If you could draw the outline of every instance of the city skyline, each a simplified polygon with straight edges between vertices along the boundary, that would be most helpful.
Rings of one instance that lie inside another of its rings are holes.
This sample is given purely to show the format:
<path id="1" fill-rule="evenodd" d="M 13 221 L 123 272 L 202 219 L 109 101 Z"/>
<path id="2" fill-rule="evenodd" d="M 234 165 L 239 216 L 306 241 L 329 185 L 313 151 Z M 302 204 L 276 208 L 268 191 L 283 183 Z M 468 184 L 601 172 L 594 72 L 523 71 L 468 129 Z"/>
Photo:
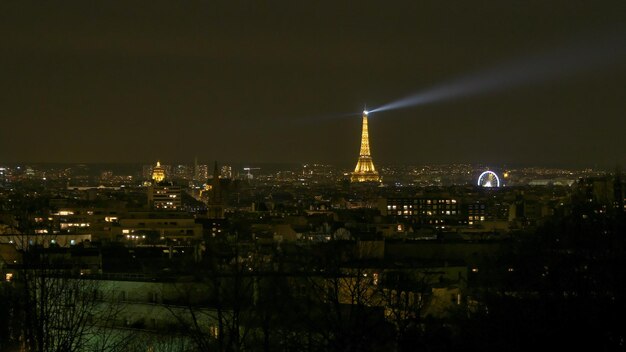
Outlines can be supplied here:
<path id="1" fill-rule="evenodd" d="M 325 3 L 313 8 L 298 4 L 252 5 L 248 6 L 187 4 L 172 8 L 165 3 L 153 3 L 149 9 L 127 4 L 125 15 L 117 11 L 117 4 L 87 5 L 69 2 L 63 5 L 2 4 L 1 30 L 9 34 L 0 46 L 6 54 L 0 59 L 6 83 L 1 94 L 3 125 L 0 134 L 0 162 L 123 162 L 144 162 L 158 159 L 184 161 L 196 155 L 232 162 L 321 162 L 342 165 L 352 164 L 359 144 L 360 108 L 365 104 L 374 109 L 411 94 L 513 60 L 548 52 L 584 37 L 599 41 L 623 33 L 618 10 L 625 5 L 617 1 L 588 4 L 528 2 L 523 8 L 492 2 L 482 6 L 403 2 L 386 8 L 367 1 L 356 7 Z M 371 113 L 370 121 L 373 156 L 379 164 L 472 163 L 610 167 L 626 164 L 622 132 L 626 127 L 623 117 L 625 94 L 620 84 L 626 76 L 622 41 L 611 42 L 615 48 L 614 60 L 549 82 L 539 82 L 416 107 Z"/>

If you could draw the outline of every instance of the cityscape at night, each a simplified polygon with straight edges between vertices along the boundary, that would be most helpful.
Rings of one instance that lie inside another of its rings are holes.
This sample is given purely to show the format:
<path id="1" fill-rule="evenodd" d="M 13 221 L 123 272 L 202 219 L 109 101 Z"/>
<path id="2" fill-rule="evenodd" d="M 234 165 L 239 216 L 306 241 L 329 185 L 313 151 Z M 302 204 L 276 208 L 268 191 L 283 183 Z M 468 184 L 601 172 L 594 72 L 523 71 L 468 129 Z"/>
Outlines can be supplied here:
<path id="1" fill-rule="evenodd" d="M 626 349 L 626 331 L 621 322 L 626 314 L 626 143 L 626 89 L 626 3 L 615 0 L 592 2 L 551 1 L 458 3 L 435 1 L 351 2 L 89 2 L 68 0 L 60 3 L 0 2 L 0 69 L 3 79 L 0 101 L 0 352 L 382 351 L 494 351 L 563 350 L 620 351 Z"/>

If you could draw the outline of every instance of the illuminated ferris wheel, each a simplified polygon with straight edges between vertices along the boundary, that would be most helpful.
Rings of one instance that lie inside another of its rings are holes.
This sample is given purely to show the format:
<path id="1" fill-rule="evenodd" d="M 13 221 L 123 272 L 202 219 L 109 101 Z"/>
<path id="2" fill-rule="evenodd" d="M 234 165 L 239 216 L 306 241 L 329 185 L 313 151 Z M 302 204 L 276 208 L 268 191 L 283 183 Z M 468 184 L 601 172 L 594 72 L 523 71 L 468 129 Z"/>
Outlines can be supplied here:
<path id="1" fill-rule="evenodd" d="M 479 175 L 477 185 L 483 187 L 500 187 L 500 180 L 496 173 L 492 171 L 488 170 Z"/>

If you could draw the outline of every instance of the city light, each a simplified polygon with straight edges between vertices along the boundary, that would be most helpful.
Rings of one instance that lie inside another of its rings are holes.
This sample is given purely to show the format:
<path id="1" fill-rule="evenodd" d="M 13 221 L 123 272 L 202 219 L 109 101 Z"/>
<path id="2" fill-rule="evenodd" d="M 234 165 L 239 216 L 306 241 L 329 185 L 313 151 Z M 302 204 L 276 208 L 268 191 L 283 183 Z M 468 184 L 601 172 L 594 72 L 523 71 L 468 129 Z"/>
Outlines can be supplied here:
<path id="1" fill-rule="evenodd" d="M 351 7 L 332 3 L 272 2 L 251 8 L 248 4 L 143 4 L 121 3 L 44 6 L 14 1 L 3 9 L 2 74 L 10 89 L 3 90 L 0 185 L 0 351 L 346 351 L 479 350 L 534 350 L 538 345 L 565 350 L 623 350 L 626 335 L 618 319 L 626 309 L 623 268 L 626 255 L 626 162 L 623 113 L 626 100 L 626 26 L 620 1 L 561 1 L 511 3 L 394 2 L 391 7 L 367 0 Z"/>

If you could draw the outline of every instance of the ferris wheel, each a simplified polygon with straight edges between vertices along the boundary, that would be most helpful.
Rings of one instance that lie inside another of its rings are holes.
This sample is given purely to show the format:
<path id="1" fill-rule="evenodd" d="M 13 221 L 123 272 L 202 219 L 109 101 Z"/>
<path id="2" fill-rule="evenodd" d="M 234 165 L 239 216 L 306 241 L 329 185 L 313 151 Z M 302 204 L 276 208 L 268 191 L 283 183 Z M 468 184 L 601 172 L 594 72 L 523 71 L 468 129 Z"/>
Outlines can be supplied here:
<path id="1" fill-rule="evenodd" d="M 492 171 L 488 170 L 481 173 L 478 179 L 477 185 L 483 187 L 500 187 L 500 180 L 496 173 Z"/>

